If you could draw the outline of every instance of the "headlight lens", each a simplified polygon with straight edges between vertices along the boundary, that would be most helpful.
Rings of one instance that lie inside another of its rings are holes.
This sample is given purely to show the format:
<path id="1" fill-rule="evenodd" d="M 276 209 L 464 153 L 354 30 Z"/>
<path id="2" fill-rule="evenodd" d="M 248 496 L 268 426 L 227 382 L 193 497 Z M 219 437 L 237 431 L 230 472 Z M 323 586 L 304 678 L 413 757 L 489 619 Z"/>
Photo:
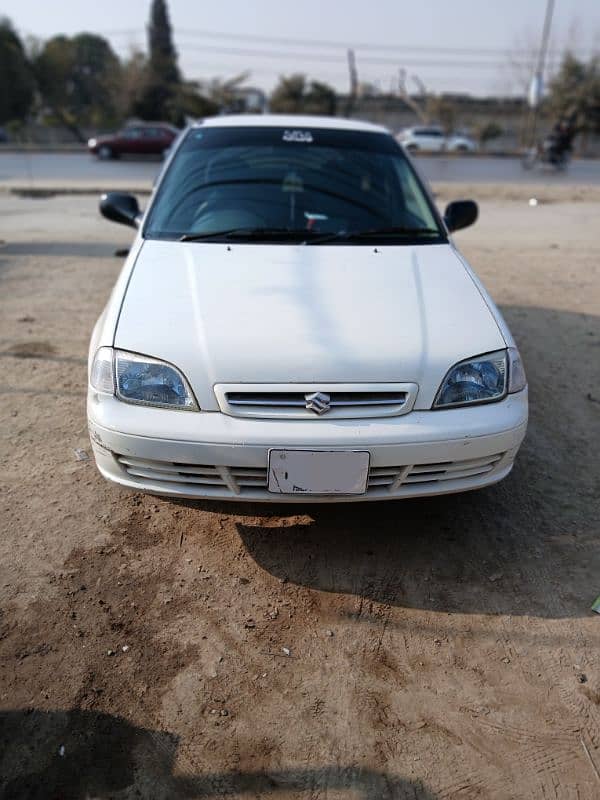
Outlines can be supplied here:
<path id="1" fill-rule="evenodd" d="M 199 410 L 187 381 L 178 369 L 171 365 L 159 360 L 118 350 L 115 351 L 116 394 L 120 399 L 130 403 L 187 410 Z"/>
<path id="2" fill-rule="evenodd" d="M 507 351 L 502 350 L 466 360 L 457 364 L 449 371 L 441 385 L 434 403 L 434 408 L 489 402 L 501 399 L 507 392 Z"/>
<path id="3" fill-rule="evenodd" d="M 151 406 L 184 410 L 199 410 L 190 387 L 182 373 L 175 367 L 160 360 L 102 346 L 96 353 L 90 374 L 90 384 L 96 391 L 109 394 L 115 394 L 119 399 L 129 403 Z"/>

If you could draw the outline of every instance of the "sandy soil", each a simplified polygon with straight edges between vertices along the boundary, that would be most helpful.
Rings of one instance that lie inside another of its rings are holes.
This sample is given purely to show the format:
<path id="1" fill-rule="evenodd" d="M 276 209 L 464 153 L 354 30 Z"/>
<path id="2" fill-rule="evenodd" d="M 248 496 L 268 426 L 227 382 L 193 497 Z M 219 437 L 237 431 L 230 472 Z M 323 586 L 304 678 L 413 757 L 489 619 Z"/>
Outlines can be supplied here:
<path id="1" fill-rule="evenodd" d="M 538 207 L 528 206 L 529 187 L 453 187 L 451 193 L 481 198 L 481 220 L 456 238 L 504 311 L 523 352 L 531 387 L 531 428 L 513 474 L 495 488 L 461 496 L 375 505 L 286 508 L 165 501 L 122 491 L 102 481 L 91 460 L 76 461 L 75 447 L 89 451 L 85 419 L 85 359 L 89 333 L 121 265 L 113 250 L 126 245 L 130 234 L 97 218 L 93 197 L 36 200 L 0 195 L 0 385 L 0 798 L 305 798 L 318 799 L 549 798 L 589 800 L 600 797 L 600 618 L 588 609 L 600 591 L 599 546 L 600 323 L 599 198 L 576 189 L 541 193 Z M 450 187 L 438 187 L 440 202 L 448 200 Z"/>

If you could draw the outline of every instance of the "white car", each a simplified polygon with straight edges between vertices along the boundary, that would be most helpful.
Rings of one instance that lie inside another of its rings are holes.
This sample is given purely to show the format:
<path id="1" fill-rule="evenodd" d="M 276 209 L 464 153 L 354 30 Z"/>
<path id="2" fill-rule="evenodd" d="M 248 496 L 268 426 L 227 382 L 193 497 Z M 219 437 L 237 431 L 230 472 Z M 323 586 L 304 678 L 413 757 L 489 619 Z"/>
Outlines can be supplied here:
<path id="1" fill-rule="evenodd" d="M 437 152 L 441 151 L 454 152 L 474 152 L 477 144 L 470 138 L 462 134 L 453 134 L 448 137 L 440 126 L 424 126 L 404 129 L 398 135 L 398 140 L 403 147 L 412 152 L 423 151 L 430 151 Z"/>
<path id="2" fill-rule="evenodd" d="M 417 173 L 391 134 L 380 126 L 328 117 L 264 116 L 217 117 L 191 126 L 176 143 L 144 214 L 132 195 L 105 194 L 100 205 L 105 217 L 137 227 L 137 234 L 126 263 L 92 335 L 89 357 L 88 421 L 98 470 L 108 479 L 134 490 L 169 496 L 264 501 L 320 501 L 379 500 L 456 492 L 487 486 L 507 476 L 525 434 L 528 410 L 526 379 L 519 355 L 505 321 L 448 234 L 475 221 L 478 207 L 469 200 L 449 204 L 442 219 Z"/>

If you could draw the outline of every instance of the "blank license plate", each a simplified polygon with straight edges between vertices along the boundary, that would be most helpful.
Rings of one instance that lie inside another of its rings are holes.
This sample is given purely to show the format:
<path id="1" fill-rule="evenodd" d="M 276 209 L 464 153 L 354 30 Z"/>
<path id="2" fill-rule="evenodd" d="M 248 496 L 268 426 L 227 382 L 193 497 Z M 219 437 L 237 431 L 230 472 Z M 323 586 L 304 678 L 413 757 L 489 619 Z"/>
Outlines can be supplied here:
<path id="1" fill-rule="evenodd" d="M 370 455 L 368 451 L 320 451 L 298 450 L 270 450 L 269 455 L 269 479 L 268 488 L 270 492 L 285 494 L 313 494 L 317 495 L 340 494 L 365 494 L 367 487 Z"/>

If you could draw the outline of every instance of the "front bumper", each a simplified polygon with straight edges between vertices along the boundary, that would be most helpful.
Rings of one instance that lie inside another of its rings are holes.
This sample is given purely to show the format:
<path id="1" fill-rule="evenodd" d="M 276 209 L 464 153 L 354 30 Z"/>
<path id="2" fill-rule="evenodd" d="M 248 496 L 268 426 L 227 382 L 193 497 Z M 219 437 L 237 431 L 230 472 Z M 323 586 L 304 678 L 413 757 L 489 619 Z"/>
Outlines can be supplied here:
<path id="1" fill-rule="evenodd" d="M 88 421 L 92 446 L 98 468 L 105 478 L 132 489 L 165 496 L 280 502 L 339 502 L 388 499 L 452 493 L 484 487 L 500 480 L 509 473 L 527 428 L 527 389 L 500 402 L 476 407 L 434 411 L 414 411 L 404 416 L 365 420 L 287 420 L 238 418 L 215 412 L 185 412 L 134 406 L 90 391 L 88 399 Z M 275 494 L 268 491 L 268 454 L 270 449 L 358 449 L 370 451 L 369 485 L 365 495 L 308 496 Z"/>

